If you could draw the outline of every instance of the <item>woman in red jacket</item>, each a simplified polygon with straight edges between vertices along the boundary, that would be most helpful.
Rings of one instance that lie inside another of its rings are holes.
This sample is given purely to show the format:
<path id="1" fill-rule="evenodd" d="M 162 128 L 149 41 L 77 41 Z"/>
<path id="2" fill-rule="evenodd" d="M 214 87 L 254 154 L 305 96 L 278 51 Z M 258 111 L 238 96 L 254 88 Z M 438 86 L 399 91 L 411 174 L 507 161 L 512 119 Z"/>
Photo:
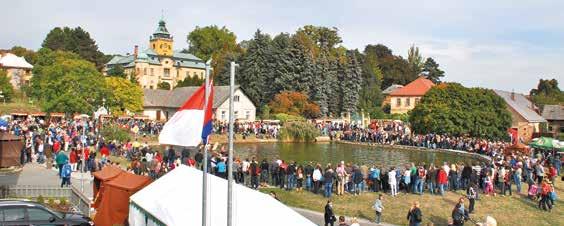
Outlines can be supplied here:
<path id="1" fill-rule="evenodd" d="M 72 171 L 76 171 L 77 169 L 77 159 L 78 159 L 76 151 L 73 147 L 69 155 L 69 161 L 71 165 Z"/>
<path id="2" fill-rule="evenodd" d="M 444 189 L 446 185 L 448 180 L 447 179 L 447 175 L 443 168 L 439 168 L 438 174 L 437 177 L 437 183 L 439 187 L 440 191 L 440 194 L 443 195 L 444 193 Z"/>

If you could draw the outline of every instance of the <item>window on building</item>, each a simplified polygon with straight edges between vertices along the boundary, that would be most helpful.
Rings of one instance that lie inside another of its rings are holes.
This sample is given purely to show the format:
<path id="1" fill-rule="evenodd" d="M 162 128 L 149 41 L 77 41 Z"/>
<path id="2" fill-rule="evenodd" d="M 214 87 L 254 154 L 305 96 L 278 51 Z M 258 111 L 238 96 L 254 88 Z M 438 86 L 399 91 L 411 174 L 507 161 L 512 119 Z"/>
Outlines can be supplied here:
<path id="1" fill-rule="evenodd" d="M 154 68 L 150 68 L 150 75 L 153 76 L 154 76 Z"/>
<path id="2" fill-rule="evenodd" d="M 136 74 L 138 75 L 140 73 L 140 69 L 138 68 L 136 68 Z"/>
<path id="3" fill-rule="evenodd" d="M 235 102 L 239 102 L 240 97 L 237 95 L 236 95 L 233 97 L 234 101 Z"/>
<path id="4" fill-rule="evenodd" d="M 250 119 L 250 111 L 246 111 L 245 114 L 245 119 L 248 120 Z"/>
<path id="5" fill-rule="evenodd" d="M 238 119 L 238 111 L 234 111 L 234 119 Z"/>
<path id="6" fill-rule="evenodd" d="M 143 75 L 147 75 L 147 68 L 144 68 L 143 71 Z"/>
<path id="7" fill-rule="evenodd" d="M 165 61 L 165 64 L 168 64 L 168 61 Z"/>
<path id="8" fill-rule="evenodd" d="M 419 104 L 420 100 L 420 98 L 415 98 L 415 103 L 416 105 Z"/>
<path id="9" fill-rule="evenodd" d="M 201 72 L 201 78 L 204 78 L 204 72 Z"/>
<path id="10" fill-rule="evenodd" d="M 157 48 L 156 47 L 155 43 L 154 45 L 153 43 L 153 49 Z"/>
<path id="11" fill-rule="evenodd" d="M 399 107 L 401 106 L 401 98 L 396 98 L 396 106 Z"/>
<path id="12" fill-rule="evenodd" d="M 221 119 L 224 120 L 226 119 L 226 111 L 221 111 Z"/>
<path id="13" fill-rule="evenodd" d="M 406 101 L 405 106 L 408 107 L 411 105 L 411 98 L 406 98 Z"/>
<path id="14" fill-rule="evenodd" d="M 170 77 L 170 69 L 166 68 L 164 70 L 163 77 Z"/>
<path id="15" fill-rule="evenodd" d="M 197 72 L 193 72 L 193 78 L 197 78 L 198 76 L 197 77 Z"/>
<path id="16" fill-rule="evenodd" d="M 190 77 L 188 70 L 186 73 L 186 77 Z"/>

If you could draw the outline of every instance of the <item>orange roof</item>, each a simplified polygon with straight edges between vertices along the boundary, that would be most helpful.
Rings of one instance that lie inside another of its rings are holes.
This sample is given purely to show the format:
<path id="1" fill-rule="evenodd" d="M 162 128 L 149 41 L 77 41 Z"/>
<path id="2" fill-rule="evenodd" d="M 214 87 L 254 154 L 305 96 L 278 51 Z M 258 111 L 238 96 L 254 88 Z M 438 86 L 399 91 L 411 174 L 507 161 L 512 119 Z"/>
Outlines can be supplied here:
<path id="1" fill-rule="evenodd" d="M 432 81 L 423 76 L 420 76 L 420 77 L 410 83 L 399 89 L 395 90 L 389 94 L 391 95 L 389 96 L 422 96 L 430 89 L 435 85 Z"/>

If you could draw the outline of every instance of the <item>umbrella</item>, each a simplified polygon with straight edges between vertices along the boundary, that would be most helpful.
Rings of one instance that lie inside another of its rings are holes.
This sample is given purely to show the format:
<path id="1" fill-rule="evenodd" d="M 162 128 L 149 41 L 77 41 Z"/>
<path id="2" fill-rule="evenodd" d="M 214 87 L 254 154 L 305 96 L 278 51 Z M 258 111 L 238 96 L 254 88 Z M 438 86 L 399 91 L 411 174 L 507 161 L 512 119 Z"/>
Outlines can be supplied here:
<path id="1" fill-rule="evenodd" d="M 534 139 L 529 145 L 534 148 L 540 149 L 551 150 L 555 149 L 560 150 L 564 150 L 564 144 L 558 140 L 552 138 L 546 137 L 541 137 L 537 139 Z"/>
<path id="2" fill-rule="evenodd" d="M 8 128 L 8 122 L 6 120 L 0 119 L 0 129 L 5 130 Z"/>

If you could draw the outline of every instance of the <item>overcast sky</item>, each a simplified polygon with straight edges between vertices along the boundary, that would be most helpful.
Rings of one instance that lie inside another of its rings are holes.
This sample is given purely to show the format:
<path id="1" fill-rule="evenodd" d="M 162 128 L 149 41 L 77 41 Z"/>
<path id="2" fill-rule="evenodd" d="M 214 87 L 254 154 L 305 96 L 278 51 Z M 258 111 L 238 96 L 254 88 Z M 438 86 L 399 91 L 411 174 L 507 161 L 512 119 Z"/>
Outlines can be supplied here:
<path id="1" fill-rule="evenodd" d="M 155 29 L 163 11 L 168 28 L 175 38 L 175 49 L 186 48 L 186 35 L 197 26 L 218 25 L 227 27 L 237 35 L 238 41 L 250 39 L 257 28 L 272 35 L 282 32 L 294 32 L 297 28 L 308 24 L 338 28 L 344 44 L 349 49 L 364 49 L 364 45 L 381 43 L 391 48 L 394 53 L 406 57 L 409 46 L 414 45 L 419 46 L 424 57 L 434 57 L 446 74 L 445 80 L 459 82 L 467 86 L 478 86 L 526 93 L 537 84 L 539 78 L 555 78 L 564 84 L 564 1 L 558 0 L 549 1 L 535 0 L 458 1 L 454 0 L 436 1 L 410 1 L 406 0 L 386 1 L 325 0 L 243 1 L 195 1 L 183 0 L 161 1 L 117 1 L 99 0 L 93 1 L 59 0 L 0 0 L 2 28 L 0 35 L 0 49 L 11 48 L 14 44 L 37 50 L 48 31 L 57 26 L 80 26 L 89 32 L 103 52 L 124 54 L 133 51 L 133 45 L 147 48 L 149 36 Z"/>

